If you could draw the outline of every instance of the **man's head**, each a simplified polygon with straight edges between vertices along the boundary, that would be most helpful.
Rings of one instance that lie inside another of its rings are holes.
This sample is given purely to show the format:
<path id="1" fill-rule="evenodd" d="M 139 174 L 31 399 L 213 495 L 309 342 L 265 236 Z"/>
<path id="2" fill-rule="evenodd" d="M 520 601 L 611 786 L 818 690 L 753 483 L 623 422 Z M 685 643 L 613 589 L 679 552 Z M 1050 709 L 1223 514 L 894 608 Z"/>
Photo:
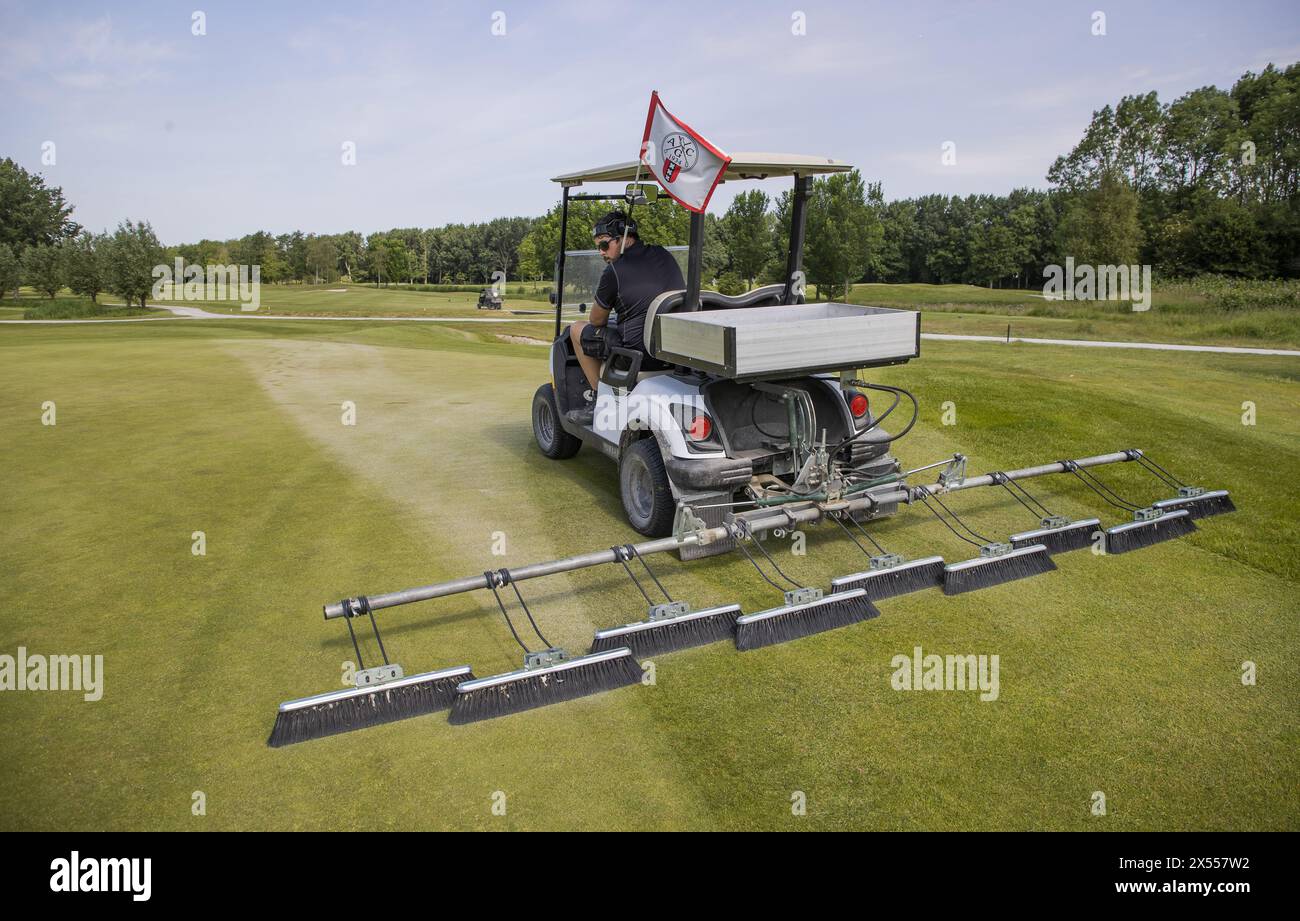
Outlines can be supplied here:
<path id="1" fill-rule="evenodd" d="M 621 255 L 623 236 L 626 228 L 627 245 L 631 245 L 638 240 L 636 222 L 629 220 L 623 211 L 610 211 L 597 222 L 593 229 L 593 239 L 596 247 L 601 253 L 606 262 L 612 262 Z"/>

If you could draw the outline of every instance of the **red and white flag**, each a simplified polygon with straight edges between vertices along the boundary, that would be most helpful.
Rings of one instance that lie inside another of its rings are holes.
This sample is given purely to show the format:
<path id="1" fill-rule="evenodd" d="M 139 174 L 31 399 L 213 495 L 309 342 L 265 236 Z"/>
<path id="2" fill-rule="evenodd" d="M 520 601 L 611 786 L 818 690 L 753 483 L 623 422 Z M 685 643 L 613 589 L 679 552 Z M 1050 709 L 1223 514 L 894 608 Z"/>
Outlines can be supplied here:
<path id="1" fill-rule="evenodd" d="M 731 158 L 685 124 L 669 114 L 654 90 L 651 97 L 641 151 L 641 162 L 652 174 L 666 192 L 684 207 L 694 212 L 704 211 Z"/>

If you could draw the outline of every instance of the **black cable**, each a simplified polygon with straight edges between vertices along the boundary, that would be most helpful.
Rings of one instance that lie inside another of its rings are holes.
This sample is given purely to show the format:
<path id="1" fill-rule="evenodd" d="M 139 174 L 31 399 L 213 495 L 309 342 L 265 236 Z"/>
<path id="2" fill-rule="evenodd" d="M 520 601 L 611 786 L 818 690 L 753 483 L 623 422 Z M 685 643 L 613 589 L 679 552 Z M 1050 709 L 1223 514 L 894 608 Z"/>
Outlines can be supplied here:
<path id="1" fill-rule="evenodd" d="M 850 513 L 849 518 L 858 529 L 876 548 L 882 555 L 887 555 L 888 551 L 874 539 Z"/>
<path id="2" fill-rule="evenodd" d="M 972 536 L 986 543 L 992 542 L 992 540 L 976 531 L 968 525 L 955 513 L 948 508 L 937 495 L 931 493 L 922 487 L 925 493 L 931 498 L 959 525 L 968 533 Z"/>
<path id="3" fill-rule="evenodd" d="M 502 614 L 514 639 L 524 651 L 526 655 L 532 652 L 519 636 L 507 611 L 497 591 L 497 587 L 495 583 L 494 573 L 488 571 L 484 573 L 485 583 L 491 590 Z"/>
<path id="4" fill-rule="evenodd" d="M 753 557 L 749 553 L 743 544 L 743 538 L 736 541 L 736 545 L 754 567 L 762 579 L 779 592 L 784 595 L 785 590 L 766 575 Z"/>
<path id="5" fill-rule="evenodd" d="M 1130 455 L 1146 469 L 1171 488 L 1178 489 L 1188 485 L 1179 480 L 1158 464 L 1139 452 L 1134 451 Z"/>
<path id="6" fill-rule="evenodd" d="M 639 553 L 633 544 L 625 545 L 627 551 L 641 562 L 647 573 L 654 582 L 669 603 L 673 603 L 673 599 L 659 581 L 648 565 L 643 556 Z"/>
<path id="7" fill-rule="evenodd" d="M 1071 472 L 1082 481 L 1089 486 L 1111 505 L 1122 510 L 1131 512 L 1140 509 L 1141 507 L 1123 498 L 1112 490 L 1094 474 L 1075 464 Z"/>
<path id="8" fill-rule="evenodd" d="M 610 548 L 614 554 L 616 559 L 623 567 L 626 573 L 643 596 L 647 604 L 653 605 L 654 603 L 635 576 L 627 564 L 625 556 L 626 551 L 625 548 L 615 546 Z"/>
<path id="9" fill-rule="evenodd" d="M 796 588 L 803 588 L 801 584 L 791 579 L 781 570 L 779 566 L 758 540 L 754 540 L 755 544 L 775 570 L 782 578 Z"/>
<path id="10" fill-rule="evenodd" d="M 839 516 L 835 514 L 831 514 L 830 516 L 844 531 L 850 539 L 864 554 L 870 558 L 873 555 L 864 547 L 862 545 L 848 528 L 842 521 Z M 880 548 L 877 543 L 877 548 Z"/>
<path id="11" fill-rule="evenodd" d="M 534 619 L 516 584 L 507 569 L 502 569 L 500 572 L 504 581 L 511 586 L 532 627 L 533 631 L 547 648 L 554 648 L 547 638 L 541 632 Z"/>
<path id="12" fill-rule="evenodd" d="M 1051 517 L 1053 513 L 1038 500 L 1022 485 L 1018 482 L 1007 477 L 1007 482 L 1017 489 L 1035 505 L 1039 508 L 1044 516 Z"/>
<path id="13" fill-rule="evenodd" d="M 351 600 L 345 599 L 343 603 L 345 611 L 345 620 L 357 658 L 359 670 L 364 670 L 364 665 L 355 633 L 354 629 L 351 623 L 351 619 L 353 615 L 353 608 Z"/>
<path id="14" fill-rule="evenodd" d="M 1039 512 L 1031 506 L 1017 493 L 1008 485 L 1010 481 L 1004 473 L 999 472 L 991 474 L 997 484 L 1002 486 L 1017 501 L 1023 506 L 1035 517 L 1041 517 Z"/>
<path id="15" fill-rule="evenodd" d="M 908 424 L 899 432 L 877 443 L 889 444 L 905 436 L 915 425 L 919 417 L 919 403 L 915 396 L 907 390 L 884 385 L 861 382 L 855 382 L 853 386 L 892 393 L 900 397 L 899 401 L 865 428 L 847 437 L 838 444 L 831 454 L 838 454 L 846 445 L 877 428 L 897 406 L 901 400 L 901 396 L 905 396 L 913 403 L 913 415 Z"/>
<path id="16" fill-rule="evenodd" d="M 977 542 L 956 531 L 949 522 L 929 505 L 929 494 L 925 487 L 917 487 L 917 494 L 922 500 L 924 507 L 927 509 L 958 538 L 977 547 L 981 545 Z"/>
<path id="17" fill-rule="evenodd" d="M 372 630 L 379 646 L 385 665 L 390 665 L 375 618 L 367 597 L 363 595 L 358 598 L 359 607 L 369 616 L 372 626 Z"/>

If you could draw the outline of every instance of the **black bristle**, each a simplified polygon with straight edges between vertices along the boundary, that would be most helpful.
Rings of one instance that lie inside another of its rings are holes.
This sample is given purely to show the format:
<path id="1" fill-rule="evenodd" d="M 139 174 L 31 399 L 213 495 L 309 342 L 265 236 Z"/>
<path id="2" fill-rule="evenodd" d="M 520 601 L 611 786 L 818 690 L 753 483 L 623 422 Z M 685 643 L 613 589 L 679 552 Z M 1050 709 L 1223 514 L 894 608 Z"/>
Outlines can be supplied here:
<path id="1" fill-rule="evenodd" d="M 642 676 L 642 669 L 629 649 L 621 648 L 622 654 L 603 653 L 576 658 L 555 666 L 522 670 L 484 681 L 494 682 L 489 684 L 465 682 L 459 687 L 449 715 L 449 722 L 459 725 L 524 711 L 638 683 Z"/>
<path id="2" fill-rule="evenodd" d="M 1107 554 L 1119 554 L 1148 547 L 1161 542 L 1184 536 L 1197 530 L 1190 514 L 1187 510 L 1180 509 L 1146 521 L 1128 523 L 1107 530 L 1106 549 Z"/>
<path id="3" fill-rule="evenodd" d="M 1092 545 L 1095 534 L 1101 531 L 1100 522 L 1094 519 L 1084 521 L 1074 522 L 1058 528 L 1042 529 L 1011 536 L 1010 543 L 1017 549 L 1037 544 L 1043 545 L 1049 554 L 1063 553 L 1086 548 Z"/>
<path id="4" fill-rule="evenodd" d="M 872 619 L 879 616 L 879 612 L 867 597 L 865 592 L 859 589 L 825 596 L 817 601 L 801 605 L 787 606 L 738 619 L 735 638 L 736 648 L 741 651 L 753 650 Z"/>
<path id="5" fill-rule="evenodd" d="M 1044 546 L 1037 544 L 997 556 L 981 557 L 945 567 L 943 591 L 947 595 L 955 595 L 1029 577 L 1053 570 L 1057 568 Z"/>
<path id="6" fill-rule="evenodd" d="M 740 612 L 739 605 L 731 605 L 660 620 L 646 621 L 596 633 L 590 649 L 591 654 L 624 646 L 629 647 L 635 656 L 662 654 L 712 643 L 731 638 L 735 631 L 735 621 Z"/>
<path id="7" fill-rule="evenodd" d="M 319 696 L 327 699 L 318 704 L 310 704 L 279 710 L 267 744 L 272 747 L 280 747 L 308 740 L 379 725 L 446 709 L 452 704 L 458 684 L 474 678 L 468 667 L 444 672 L 429 673 L 429 677 L 422 680 L 417 676 L 389 687 L 380 685 L 370 690 L 340 696 L 328 694 Z"/>
<path id="8" fill-rule="evenodd" d="M 1155 503 L 1155 507 L 1167 511 L 1186 510 L 1191 519 L 1195 520 L 1220 514 L 1235 512 L 1237 508 L 1226 491 L 1218 490 L 1198 496 L 1166 500 Z"/>
<path id="9" fill-rule="evenodd" d="M 860 588 L 865 590 L 867 599 L 874 602 L 942 585 L 944 565 L 942 558 L 935 557 L 909 562 L 886 568 L 871 570 L 835 579 L 832 583 L 832 593 L 839 593 Z"/>

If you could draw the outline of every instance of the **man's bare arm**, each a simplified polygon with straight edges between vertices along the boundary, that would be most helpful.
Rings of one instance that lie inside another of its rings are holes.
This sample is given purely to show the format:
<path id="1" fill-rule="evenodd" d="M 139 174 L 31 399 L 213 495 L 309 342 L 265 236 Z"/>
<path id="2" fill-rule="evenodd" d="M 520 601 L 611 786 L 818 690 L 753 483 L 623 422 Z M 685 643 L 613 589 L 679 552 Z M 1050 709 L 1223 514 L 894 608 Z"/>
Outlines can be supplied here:
<path id="1" fill-rule="evenodd" d="M 589 323 L 594 326 L 602 327 L 605 326 L 610 315 L 611 311 L 603 307 L 597 303 L 593 303 L 590 309 L 589 318 Z"/>

